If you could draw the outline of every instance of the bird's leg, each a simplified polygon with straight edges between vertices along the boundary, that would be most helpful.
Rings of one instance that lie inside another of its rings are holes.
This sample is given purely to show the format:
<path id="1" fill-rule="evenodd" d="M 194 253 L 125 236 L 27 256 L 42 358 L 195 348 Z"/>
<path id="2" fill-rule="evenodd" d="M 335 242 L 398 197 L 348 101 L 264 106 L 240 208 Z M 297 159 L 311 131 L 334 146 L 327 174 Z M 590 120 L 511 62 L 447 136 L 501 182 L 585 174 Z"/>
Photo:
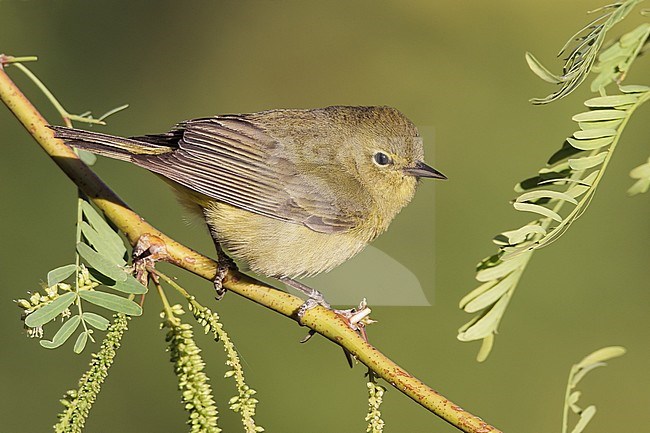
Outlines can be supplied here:
<path id="1" fill-rule="evenodd" d="M 307 311 L 319 305 L 327 309 L 332 310 L 331 305 L 325 300 L 323 295 L 318 291 L 295 280 L 287 277 L 279 277 L 278 279 L 284 283 L 296 289 L 307 296 L 308 298 L 301 306 L 298 310 L 297 315 L 300 320 Z"/>
<path id="2" fill-rule="evenodd" d="M 279 280 L 305 294 L 308 298 L 300 307 L 297 312 L 298 319 L 301 323 L 303 317 L 308 310 L 319 305 L 332 311 L 345 321 L 349 327 L 355 331 L 367 342 L 368 340 L 365 328 L 365 324 L 374 322 L 368 317 L 371 311 L 368 307 L 365 298 L 361 301 L 358 307 L 347 310 L 342 310 L 332 309 L 330 304 L 326 302 L 322 294 L 318 291 L 297 281 L 287 277 L 278 277 Z M 347 349 L 343 348 L 346 359 L 351 369 L 354 364 L 353 362 L 355 358 Z M 311 330 L 299 343 L 305 343 L 311 339 L 315 334 L 315 330 Z"/>
<path id="3" fill-rule="evenodd" d="M 346 310 L 333 309 L 320 292 L 293 279 L 286 277 L 278 277 L 279 280 L 305 294 L 308 298 L 299 308 L 297 312 L 297 316 L 300 322 L 307 311 L 319 305 L 334 312 L 346 322 L 352 329 L 356 331 L 366 340 L 365 324 L 369 319 L 367 318 L 371 311 L 367 304 L 365 298 L 361 301 L 358 307 Z M 307 341 L 313 334 L 310 334 L 303 342 Z"/>
<path id="4" fill-rule="evenodd" d="M 238 269 L 234 261 L 224 252 L 216 235 L 213 230 L 210 230 L 217 254 L 217 271 L 213 283 L 216 293 L 216 299 L 221 300 L 225 294 L 226 290 L 223 286 L 223 281 L 225 277 L 230 270 L 235 271 Z"/>

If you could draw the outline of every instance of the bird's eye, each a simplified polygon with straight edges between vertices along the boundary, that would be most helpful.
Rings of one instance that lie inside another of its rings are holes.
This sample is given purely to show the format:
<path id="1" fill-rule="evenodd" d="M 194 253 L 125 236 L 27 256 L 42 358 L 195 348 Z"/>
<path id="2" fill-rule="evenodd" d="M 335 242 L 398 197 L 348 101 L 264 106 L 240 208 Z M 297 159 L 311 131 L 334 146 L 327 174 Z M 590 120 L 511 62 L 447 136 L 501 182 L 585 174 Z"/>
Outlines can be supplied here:
<path id="1" fill-rule="evenodd" d="M 382 152 L 378 152 L 373 155 L 373 159 L 376 164 L 380 166 L 385 166 L 390 165 L 392 161 L 390 157 L 386 154 Z"/>

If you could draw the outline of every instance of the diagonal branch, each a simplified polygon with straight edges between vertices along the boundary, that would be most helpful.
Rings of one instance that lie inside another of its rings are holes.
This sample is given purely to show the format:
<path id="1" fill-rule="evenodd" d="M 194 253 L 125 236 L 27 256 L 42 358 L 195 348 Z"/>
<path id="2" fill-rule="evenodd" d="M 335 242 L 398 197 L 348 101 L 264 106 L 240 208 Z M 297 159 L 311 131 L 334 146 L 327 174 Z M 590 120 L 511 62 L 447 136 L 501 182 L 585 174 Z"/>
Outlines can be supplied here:
<path id="1" fill-rule="evenodd" d="M 72 150 L 60 140 L 53 137 L 53 132 L 46 127 L 48 123 L 2 69 L 11 57 L 0 55 L 0 98 L 43 149 L 76 185 L 94 202 L 128 239 L 131 245 L 135 245 L 141 237 L 146 236 L 160 239 L 174 264 L 208 280 L 213 280 L 217 263 L 170 238 L 149 224 L 129 207 L 86 165 L 79 159 Z M 334 313 L 320 306 L 306 312 L 301 323 L 343 347 L 386 381 L 418 403 L 444 420 L 466 433 L 501 433 L 497 429 L 461 408 L 407 372 L 363 339 Z M 244 274 L 230 271 L 224 281 L 224 287 L 259 304 L 295 320 L 295 314 L 303 301 L 299 298 L 271 287 Z"/>

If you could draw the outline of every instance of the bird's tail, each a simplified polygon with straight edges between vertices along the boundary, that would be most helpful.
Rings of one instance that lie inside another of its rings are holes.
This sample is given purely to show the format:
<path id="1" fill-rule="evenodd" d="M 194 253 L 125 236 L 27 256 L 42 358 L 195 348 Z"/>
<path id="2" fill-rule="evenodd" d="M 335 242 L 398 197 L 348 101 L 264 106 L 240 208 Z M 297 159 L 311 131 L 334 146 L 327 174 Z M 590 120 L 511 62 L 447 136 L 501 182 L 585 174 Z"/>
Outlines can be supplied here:
<path id="1" fill-rule="evenodd" d="M 168 153 L 174 150 L 174 147 L 154 142 L 154 140 L 148 140 L 146 136 L 134 138 L 124 138 L 116 136 L 83 130 L 58 126 L 49 126 L 49 128 L 55 131 L 55 137 L 63 140 L 69 145 L 73 147 L 86 150 L 96 154 L 110 157 L 118 160 L 131 161 L 133 156 L 140 155 L 156 155 Z"/>

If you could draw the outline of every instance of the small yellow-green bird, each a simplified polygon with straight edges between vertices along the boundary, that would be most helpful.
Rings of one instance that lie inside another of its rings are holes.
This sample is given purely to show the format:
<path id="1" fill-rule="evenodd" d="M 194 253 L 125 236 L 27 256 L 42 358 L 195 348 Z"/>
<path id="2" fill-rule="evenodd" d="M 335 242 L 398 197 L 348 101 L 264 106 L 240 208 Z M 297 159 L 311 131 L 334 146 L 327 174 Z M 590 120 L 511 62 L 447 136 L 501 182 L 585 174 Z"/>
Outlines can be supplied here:
<path id="1" fill-rule="evenodd" d="M 398 212 L 412 200 L 419 178 L 447 178 L 425 163 L 422 142 L 417 129 L 402 113 L 391 107 L 333 106 L 319 109 L 279 109 L 247 114 L 227 115 L 194 119 L 180 123 L 167 133 L 126 138 L 52 125 L 57 137 L 74 147 L 133 163 L 161 176 L 174 186 L 183 203 L 201 213 L 207 223 L 217 248 L 219 268 L 215 283 L 219 297 L 223 295 L 221 281 L 232 263 L 222 250 L 221 245 L 236 259 L 246 263 L 254 272 L 279 279 L 318 299 L 319 294 L 293 279 L 328 271 L 360 252 L 368 243 L 385 231 Z"/>

